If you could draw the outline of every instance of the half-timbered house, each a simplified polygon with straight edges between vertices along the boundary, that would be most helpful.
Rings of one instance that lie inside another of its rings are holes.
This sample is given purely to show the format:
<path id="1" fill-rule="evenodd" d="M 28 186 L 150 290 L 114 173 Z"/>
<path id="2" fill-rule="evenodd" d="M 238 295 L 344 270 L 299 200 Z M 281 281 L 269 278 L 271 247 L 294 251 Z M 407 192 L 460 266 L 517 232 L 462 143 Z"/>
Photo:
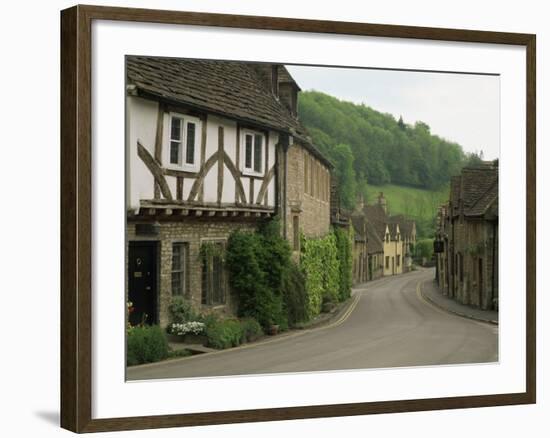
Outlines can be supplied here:
<path id="1" fill-rule="evenodd" d="M 126 112 L 127 116 L 127 255 L 128 271 L 127 294 L 134 307 L 132 319 L 165 325 L 168 321 L 168 306 L 173 296 L 184 296 L 197 308 L 231 313 L 235 308 L 223 264 L 225 248 L 229 234 L 236 229 L 254 230 L 259 223 L 277 215 L 282 218 L 283 234 L 298 252 L 301 232 L 307 235 L 322 235 L 330 230 L 330 164 L 312 144 L 296 115 L 298 87 L 284 66 L 280 65 L 131 56 L 127 58 Z"/>

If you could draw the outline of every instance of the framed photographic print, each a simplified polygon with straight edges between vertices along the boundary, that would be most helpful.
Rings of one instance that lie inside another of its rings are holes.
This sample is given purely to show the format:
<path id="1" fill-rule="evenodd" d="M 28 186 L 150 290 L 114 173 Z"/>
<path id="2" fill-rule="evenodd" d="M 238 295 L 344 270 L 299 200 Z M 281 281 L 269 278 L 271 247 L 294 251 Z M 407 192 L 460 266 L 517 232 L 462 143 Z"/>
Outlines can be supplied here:
<path id="1" fill-rule="evenodd" d="M 536 368 L 535 337 L 535 35 L 524 34 L 90 6 L 76 6 L 61 12 L 61 180 L 61 424 L 76 433 L 535 403 Z"/>

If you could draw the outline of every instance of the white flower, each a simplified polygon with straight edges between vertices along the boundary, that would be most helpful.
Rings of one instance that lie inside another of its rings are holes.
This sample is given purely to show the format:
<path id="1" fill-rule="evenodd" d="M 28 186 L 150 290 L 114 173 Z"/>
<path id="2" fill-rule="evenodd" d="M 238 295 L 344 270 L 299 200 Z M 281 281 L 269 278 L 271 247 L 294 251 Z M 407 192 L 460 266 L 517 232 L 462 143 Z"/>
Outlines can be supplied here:
<path id="1" fill-rule="evenodd" d="M 183 335 L 191 333 L 197 335 L 203 334 L 205 328 L 205 324 L 201 322 L 195 321 L 191 321 L 184 323 L 173 323 L 170 327 L 170 333 L 178 335 Z"/>

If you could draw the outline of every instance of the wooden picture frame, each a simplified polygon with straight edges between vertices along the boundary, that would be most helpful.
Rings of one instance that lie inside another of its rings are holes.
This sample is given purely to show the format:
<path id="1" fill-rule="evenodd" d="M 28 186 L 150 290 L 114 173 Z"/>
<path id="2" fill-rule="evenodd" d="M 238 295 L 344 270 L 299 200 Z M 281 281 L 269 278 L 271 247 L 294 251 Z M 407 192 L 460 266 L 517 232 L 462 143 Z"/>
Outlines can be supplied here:
<path id="1" fill-rule="evenodd" d="M 536 80 L 535 75 L 536 35 L 510 33 L 310 20 L 282 18 L 89 6 L 76 6 L 61 12 L 61 426 L 75 432 L 90 432 L 265 421 L 448 409 L 536 403 L 536 181 L 535 142 Z M 91 72 L 92 68 L 91 29 L 93 20 L 105 20 L 289 31 L 445 41 L 517 45 L 526 47 L 526 107 L 527 183 L 526 288 L 526 392 L 517 393 L 373 402 L 168 415 L 92 419 L 92 290 L 91 286 L 92 208 L 92 159 L 91 154 L 92 112 Z"/>

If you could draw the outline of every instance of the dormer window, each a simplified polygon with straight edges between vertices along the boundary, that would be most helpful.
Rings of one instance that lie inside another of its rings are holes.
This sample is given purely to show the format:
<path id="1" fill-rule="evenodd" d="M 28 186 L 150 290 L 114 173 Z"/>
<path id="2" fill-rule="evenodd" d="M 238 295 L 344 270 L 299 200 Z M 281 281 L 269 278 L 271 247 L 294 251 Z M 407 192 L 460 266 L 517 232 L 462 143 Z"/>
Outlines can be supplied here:
<path id="1" fill-rule="evenodd" d="M 198 146 L 198 135 L 200 120 L 191 116 L 175 113 L 170 113 L 169 118 L 167 138 L 167 146 L 164 161 L 167 167 L 178 170 L 193 171 L 197 171 L 200 160 L 200 149 Z"/>
<path id="2" fill-rule="evenodd" d="M 263 176 L 264 162 L 264 135 L 258 132 L 245 130 L 242 134 L 241 143 L 241 168 L 244 174 Z"/>
<path id="3" fill-rule="evenodd" d="M 387 244 L 388 243 L 390 242 L 390 234 L 388 233 L 386 233 L 385 239 Z"/>

